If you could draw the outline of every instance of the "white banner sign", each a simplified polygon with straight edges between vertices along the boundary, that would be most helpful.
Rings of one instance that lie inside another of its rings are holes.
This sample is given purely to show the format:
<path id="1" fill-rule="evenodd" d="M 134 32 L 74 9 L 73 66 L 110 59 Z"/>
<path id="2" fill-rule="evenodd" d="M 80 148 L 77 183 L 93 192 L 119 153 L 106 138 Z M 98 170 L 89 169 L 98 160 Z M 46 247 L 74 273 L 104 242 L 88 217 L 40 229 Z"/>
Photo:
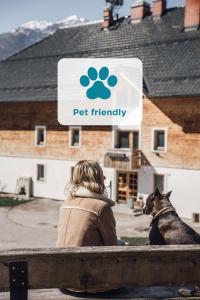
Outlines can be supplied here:
<path id="1" fill-rule="evenodd" d="M 143 75 L 142 63 L 139 59 L 129 58 L 98 58 L 92 59 L 82 58 L 78 59 L 74 58 L 64 58 L 59 61 L 58 66 L 58 120 L 61 125 L 107 125 L 130 126 L 137 126 L 141 124 L 142 120 L 142 93 L 143 83 L 142 85 Z"/>

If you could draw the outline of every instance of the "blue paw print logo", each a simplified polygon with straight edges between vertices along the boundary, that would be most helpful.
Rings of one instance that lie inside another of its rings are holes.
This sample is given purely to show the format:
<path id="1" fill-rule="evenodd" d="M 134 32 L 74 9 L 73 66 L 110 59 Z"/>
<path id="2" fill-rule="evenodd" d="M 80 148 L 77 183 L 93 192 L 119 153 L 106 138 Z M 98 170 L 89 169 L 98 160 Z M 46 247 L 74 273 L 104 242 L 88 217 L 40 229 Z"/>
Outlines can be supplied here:
<path id="1" fill-rule="evenodd" d="M 99 74 L 96 69 L 97 68 L 91 67 L 88 70 L 88 74 L 80 77 L 80 84 L 84 87 L 89 87 L 86 93 L 87 97 L 87 98 L 92 99 L 100 98 L 104 100 L 109 99 L 111 95 L 111 91 L 108 87 L 113 87 L 117 85 L 117 77 L 114 75 L 109 75 L 109 69 L 106 67 L 102 67 L 99 72 Z M 89 86 L 92 84 L 91 88 Z"/>

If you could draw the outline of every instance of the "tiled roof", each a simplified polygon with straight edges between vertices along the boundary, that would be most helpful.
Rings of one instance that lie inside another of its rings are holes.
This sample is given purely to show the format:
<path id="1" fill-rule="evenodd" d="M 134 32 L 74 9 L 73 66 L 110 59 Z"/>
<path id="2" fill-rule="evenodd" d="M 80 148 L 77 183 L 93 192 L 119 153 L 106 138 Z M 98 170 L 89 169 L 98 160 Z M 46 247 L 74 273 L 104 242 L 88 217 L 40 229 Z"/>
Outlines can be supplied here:
<path id="1" fill-rule="evenodd" d="M 71 27 L 64 29 L 58 30 L 55 34 L 12 56 L 0 64 L 0 101 L 30 101 L 57 100 L 57 63 L 60 58 L 65 57 L 138 57 L 143 61 L 144 67 L 144 83 L 145 91 L 149 97 L 195 96 L 200 94 L 200 30 L 196 30 L 185 32 L 183 29 L 184 8 L 176 8 L 174 9 L 169 9 L 160 20 L 154 21 L 151 16 L 148 16 L 140 23 L 132 25 L 129 18 L 123 18 L 108 31 L 102 30 L 101 23 L 97 23 Z"/>

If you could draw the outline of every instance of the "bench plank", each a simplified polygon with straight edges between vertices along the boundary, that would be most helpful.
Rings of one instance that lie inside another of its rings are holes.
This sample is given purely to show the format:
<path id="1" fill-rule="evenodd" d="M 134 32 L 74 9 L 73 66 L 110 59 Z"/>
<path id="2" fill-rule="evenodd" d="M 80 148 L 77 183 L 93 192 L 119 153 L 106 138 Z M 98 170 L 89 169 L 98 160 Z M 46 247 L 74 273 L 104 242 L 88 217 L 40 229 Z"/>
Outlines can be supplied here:
<path id="1" fill-rule="evenodd" d="M 111 288 L 123 286 L 147 286 L 198 285 L 200 282 L 200 246 L 188 245 L 190 246 L 165 246 L 125 247 L 89 247 L 61 249 L 34 249 L 8 250 L 0 251 L 0 291 L 5 291 L 9 290 L 9 274 L 8 266 L 9 262 L 24 261 L 28 263 L 29 289 L 63 288 L 66 287 L 71 288 L 75 287 L 80 289 L 101 288 Z"/>

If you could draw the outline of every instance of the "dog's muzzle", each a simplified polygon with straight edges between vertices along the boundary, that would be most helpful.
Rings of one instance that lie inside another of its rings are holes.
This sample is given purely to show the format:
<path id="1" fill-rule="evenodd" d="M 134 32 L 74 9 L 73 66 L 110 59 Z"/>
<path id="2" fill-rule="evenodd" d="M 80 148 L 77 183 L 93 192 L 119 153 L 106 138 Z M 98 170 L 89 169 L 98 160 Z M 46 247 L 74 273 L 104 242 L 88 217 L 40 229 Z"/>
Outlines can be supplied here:
<path id="1" fill-rule="evenodd" d="M 145 206 L 144 205 L 142 212 L 143 210 L 143 214 L 149 215 L 150 213 L 147 207 Z"/>

